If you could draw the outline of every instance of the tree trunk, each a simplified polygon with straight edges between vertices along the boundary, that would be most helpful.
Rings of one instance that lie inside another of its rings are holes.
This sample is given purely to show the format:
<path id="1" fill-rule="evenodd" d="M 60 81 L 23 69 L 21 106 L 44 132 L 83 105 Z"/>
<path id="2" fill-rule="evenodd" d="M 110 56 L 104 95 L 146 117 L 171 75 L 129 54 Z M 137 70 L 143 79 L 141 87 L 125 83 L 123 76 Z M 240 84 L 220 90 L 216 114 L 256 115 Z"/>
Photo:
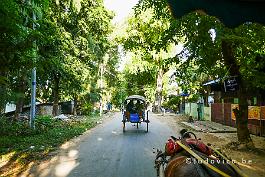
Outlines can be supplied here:
<path id="1" fill-rule="evenodd" d="M 22 76 L 19 81 L 19 83 L 17 87 L 17 91 L 18 97 L 16 103 L 15 118 L 17 120 L 19 119 L 20 115 L 23 111 L 24 102 L 24 98 L 25 94 L 24 95 L 26 88 L 26 80 L 25 76 Z"/>
<path id="2" fill-rule="evenodd" d="M 0 115 L 4 113 L 5 113 L 6 101 L 7 100 L 1 99 L 0 102 Z M 0 86 L 0 97 L 3 98 L 7 95 L 5 95 L 6 91 L 6 88 L 4 86 Z"/>
<path id="3" fill-rule="evenodd" d="M 155 112 L 156 112 L 160 113 L 161 111 L 162 94 L 163 86 L 163 70 L 164 69 L 160 68 L 157 75 L 157 81 L 156 94 L 155 103 L 156 101 L 155 108 Z"/>
<path id="4" fill-rule="evenodd" d="M 219 91 L 214 91 L 214 97 L 213 95 L 214 99 L 214 103 L 221 103 L 221 92 Z"/>
<path id="5" fill-rule="evenodd" d="M 206 91 L 203 96 L 204 101 L 203 99 L 204 102 L 204 104 L 206 107 L 210 107 L 209 106 L 208 98 L 210 93 L 210 88 L 208 87 L 206 87 L 206 90 L 204 91 Z"/>
<path id="6" fill-rule="evenodd" d="M 74 97 L 74 102 L 73 115 L 75 115 L 76 117 L 77 113 L 77 102 L 78 100 L 76 94 Z"/>
<path id="7" fill-rule="evenodd" d="M 0 99 L 1 97 L 0 102 L 0 115 L 4 113 L 5 113 L 6 99 L 7 94 L 5 93 L 7 93 L 6 90 L 6 83 L 5 78 L 6 80 L 6 73 L 4 71 L 0 71 Z M 1 67 L 0 69 L 2 69 Z"/>
<path id="8" fill-rule="evenodd" d="M 240 82 L 241 84 L 241 86 L 239 90 L 238 92 L 239 104 L 239 110 L 235 110 L 236 121 L 237 129 L 237 133 L 238 141 L 242 143 L 248 143 L 252 141 L 249 134 L 248 125 L 248 106 L 247 97 L 247 93 L 244 87 L 241 87 L 245 85 L 242 83 L 244 82 Z"/>
<path id="9" fill-rule="evenodd" d="M 53 116 L 58 116 L 59 114 L 59 80 L 60 82 L 59 76 L 55 75 L 54 80 L 54 84 L 53 95 L 54 99 L 53 106 L 53 110 L 52 112 Z"/>
<path id="10" fill-rule="evenodd" d="M 239 102 L 239 110 L 232 110 L 235 112 L 236 120 L 237 133 L 238 141 L 243 144 L 247 143 L 252 144 L 252 140 L 251 140 L 248 128 L 248 113 L 247 92 L 247 88 L 241 75 L 239 69 L 239 67 L 234 56 L 232 44 L 223 40 L 222 43 L 222 50 L 225 64 L 228 69 L 231 76 L 236 76 L 238 77 L 238 81 L 239 89 L 237 93 L 238 94 Z"/>
<path id="11" fill-rule="evenodd" d="M 18 99 L 16 103 L 15 118 L 14 116 L 15 120 L 18 120 L 20 116 L 20 114 L 21 114 L 23 110 L 24 100 L 24 95 L 22 96 L 23 93 L 19 93 L 21 94 Z"/>
<path id="12" fill-rule="evenodd" d="M 184 96 L 182 96 L 182 101 L 180 111 L 180 113 L 185 114 L 185 110 L 186 108 L 185 107 L 186 101 Z"/>

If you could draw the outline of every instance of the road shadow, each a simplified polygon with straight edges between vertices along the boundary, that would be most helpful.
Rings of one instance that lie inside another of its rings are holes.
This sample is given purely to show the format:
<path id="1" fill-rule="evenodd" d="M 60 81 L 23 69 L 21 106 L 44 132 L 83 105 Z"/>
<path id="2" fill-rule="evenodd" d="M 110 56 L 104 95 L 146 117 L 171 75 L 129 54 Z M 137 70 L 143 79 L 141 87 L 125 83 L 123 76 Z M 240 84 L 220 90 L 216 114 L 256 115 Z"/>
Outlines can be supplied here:
<path id="1" fill-rule="evenodd" d="M 134 128 L 136 129 L 132 128 L 130 129 L 124 130 L 126 131 L 121 134 L 125 136 L 136 135 L 145 135 L 149 133 L 145 131 L 147 130 L 145 129 L 138 129 Z"/>

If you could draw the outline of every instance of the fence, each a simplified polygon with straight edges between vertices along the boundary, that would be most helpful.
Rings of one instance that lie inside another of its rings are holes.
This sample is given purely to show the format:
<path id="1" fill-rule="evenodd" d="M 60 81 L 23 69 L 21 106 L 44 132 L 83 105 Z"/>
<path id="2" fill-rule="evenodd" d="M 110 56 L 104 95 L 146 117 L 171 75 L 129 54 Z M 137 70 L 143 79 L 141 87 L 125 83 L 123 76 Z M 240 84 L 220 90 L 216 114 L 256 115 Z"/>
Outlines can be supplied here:
<path id="1" fill-rule="evenodd" d="M 37 104 L 36 107 L 36 115 L 52 115 L 53 104 L 51 103 L 43 103 L 41 104 Z M 72 114 L 73 112 L 73 102 L 69 101 L 67 102 L 63 102 L 59 103 L 59 114 Z M 30 106 L 27 106 L 22 109 L 22 113 L 20 113 L 26 116 L 29 117 L 30 113 Z M 4 114 L 8 117 L 10 117 L 14 115 L 15 113 L 15 111 L 11 111 L 7 113 Z"/>
<path id="2" fill-rule="evenodd" d="M 236 127 L 236 120 L 232 110 L 233 109 L 238 106 L 237 104 L 225 103 L 215 103 L 211 105 L 211 121 L 234 127 Z M 248 110 L 248 127 L 251 134 L 259 135 L 261 136 L 265 136 L 265 106 L 249 106 Z"/>
<path id="3" fill-rule="evenodd" d="M 198 106 L 196 103 L 186 103 L 185 106 L 185 114 L 191 116 L 195 119 L 198 119 L 198 114 L 197 110 Z"/>

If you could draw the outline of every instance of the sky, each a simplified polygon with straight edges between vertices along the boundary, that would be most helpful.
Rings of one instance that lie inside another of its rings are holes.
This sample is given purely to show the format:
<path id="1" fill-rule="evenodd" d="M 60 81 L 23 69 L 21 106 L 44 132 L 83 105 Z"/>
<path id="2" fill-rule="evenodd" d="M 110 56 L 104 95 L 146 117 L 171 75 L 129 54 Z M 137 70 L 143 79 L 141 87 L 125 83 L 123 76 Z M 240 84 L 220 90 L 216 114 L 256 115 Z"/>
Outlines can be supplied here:
<path id="1" fill-rule="evenodd" d="M 134 10 L 132 9 L 138 2 L 138 0 L 104 0 L 104 4 L 107 9 L 114 11 L 116 15 L 113 20 L 112 22 L 115 24 L 116 23 L 120 23 Z M 128 53 L 124 55 L 121 55 L 121 59 L 120 57 L 121 62 L 119 66 L 119 71 L 122 71 L 124 68 L 125 63 L 132 57 Z M 176 48 L 176 53 L 178 53 L 183 49 L 183 45 L 177 45 Z M 123 50 L 121 46 L 119 46 L 119 50 L 120 54 L 124 53 L 122 52 Z"/>
<path id="2" fill-rule="evenodd" d="M 104 0 L 104 4 L 107 9 L 114 11 L 116 15 L 113 20 L 114 23 L 118 23 L 120 22 L 129 15 L 130 11 L 131 13 L 132 11 L 133 6 L 137 4 L 138 0 Z"/>
<path id="3" fill-rule="evenodd" d="M 104 0 L 104 4 L 107 9 L 114 11 L 116 16 L 114 18 L 112 22 L 115 24 L 115 23 L 119 23 L 123 22 L 123 20 L 134 10 L 132 9 L 138 2 L 138 0 Z M 119 51 L 121 55 L 119 67 L 119 69 L 117 70 L 121 71 L 123 70 L 126 62 L 127 61 L 129 60 L 130 56 L 126 55 L 123 55 L 123 50 L 121 46 L 119 46 Z"/>

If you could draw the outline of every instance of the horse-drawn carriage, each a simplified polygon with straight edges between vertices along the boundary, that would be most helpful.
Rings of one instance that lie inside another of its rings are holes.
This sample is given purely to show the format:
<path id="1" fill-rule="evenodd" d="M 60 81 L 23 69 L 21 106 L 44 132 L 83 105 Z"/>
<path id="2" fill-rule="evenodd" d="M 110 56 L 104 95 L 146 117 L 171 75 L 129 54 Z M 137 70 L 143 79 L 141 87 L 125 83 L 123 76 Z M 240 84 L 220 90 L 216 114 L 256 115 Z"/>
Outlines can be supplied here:
<path id="1" fill-rule="evenodd" d="M 140 124 L 143 122 L 147 123 L 146 124 L 146 132 L 148 132 L 148 125 L 150 121 L 149 122 L 148 115 L 148 111 L 146 110 L 147 104 L 146 106 L 146 101 L 144 97 L 139 95 L 131 95 L 125 99 L 124 103 L 123 120 L 122 119 L 123 125 L 123 132 L 125 132 L 126 121 L 127 122 L 128 122 L 136 124 L 138 130 Z"/>
<path id="2" fill-rule="evenodd" d="M 209 145 L 205 145 L 200 139 L 197 139 L 196 135 L 192 132 L 187 132 L 185 129 L 180 132 L 182 137 L 176 138 L 172 136 L 168 141 L 165 146 L 165 151 L 157 150 L 157 153 L 155 161 L 155 167 L 157 171 L 157 177 L 177 177 L 181 176 L 204 177 L 222 177 L 220 176 L 229 177 L 247 177 L 239 168 L 236 164 L 236 161 L 230 159 L 219 151 Z"/>

